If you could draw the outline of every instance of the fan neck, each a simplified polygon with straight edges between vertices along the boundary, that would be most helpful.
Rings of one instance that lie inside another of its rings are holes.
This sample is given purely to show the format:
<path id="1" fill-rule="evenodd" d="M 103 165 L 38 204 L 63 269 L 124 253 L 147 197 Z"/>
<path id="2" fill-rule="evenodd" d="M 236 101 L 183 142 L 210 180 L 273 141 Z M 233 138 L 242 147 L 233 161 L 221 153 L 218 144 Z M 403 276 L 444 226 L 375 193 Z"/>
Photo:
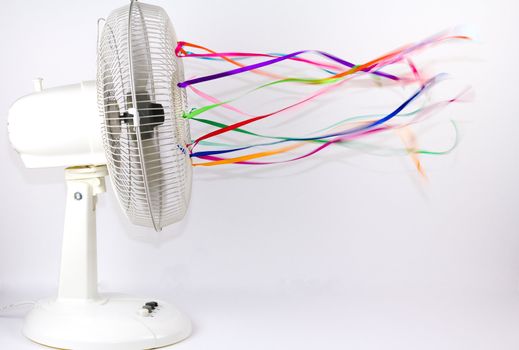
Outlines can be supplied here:
<path id="1" fill-rule="evenodd" d="M 65 169 L 65 177 L 67 185 L 67 193 L 64 232 L 62 250 L 60 282 L 58 300 L 92 300 L 98 298 L 97 285 L 97 259 L 96 236 L 96 210 L 97 194 L 105 192 L 105 177 L 108 173 L 105 165 L 99 166 L 89 166 L 73 167 Z"/>

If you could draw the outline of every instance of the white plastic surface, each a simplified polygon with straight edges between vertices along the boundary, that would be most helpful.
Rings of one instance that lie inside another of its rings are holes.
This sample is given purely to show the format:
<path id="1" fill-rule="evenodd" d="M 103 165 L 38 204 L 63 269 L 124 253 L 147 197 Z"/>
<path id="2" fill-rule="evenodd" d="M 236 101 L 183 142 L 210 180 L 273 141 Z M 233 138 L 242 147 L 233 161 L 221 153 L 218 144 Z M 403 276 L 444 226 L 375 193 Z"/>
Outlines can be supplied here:
<path id="1" fill-rule="evenodd" d="M 67 301 L 45 300 L 39 301 L 26 318 L 23 331 L 24 335 L 36 343 L 62 349 L 87 350 L 138 350 L 156 348 L 176 343 L 188 337 L 191 332 L 191 322 L 174 306 L 162 301 L 157 301 L 160 305 L 148 316 L 142 316 L 139 311 L 145 303 L 154 299 L 143 299 L 117 295 L 107 295 L 97 301 Z"/>
<path id="2" fill-rule="evenodd" d="M 8 124 L 9 136 L 12 146 L 20 155 L 26 167 L 30 168 L 51 167 L 59 166 L 64 167 L 93 164 L 106 164 L 101 138 L 100 123 L 97 107 L 97 99 L 95 81 L 86 81 L 78 84 L 52 88 L 34 92 L 19 99 L 12 105 L 9 111 Z"/>
<path id="3" fill-rule="evenodd" d="M 97 194 L 105 192 L 105 178 L 108 174 L 106 166 L 98 166 L 69 168 L 65 170 L 67 185 L 67 192 L 61 266 L 59 293 L 59 299 L 97 299 L 97 261 L 96 238 L 96 210 Z"/>
<path id="4" fill-rule="evenodd" d="M 108 175 L 106 165 L 68 168 L 65 172 L 67 183 L 67 195 L 59 291 L 58 298 L 40 301 L 26 318 L 23 332 L 30 339 L 37 343 L 61 349 L 116 350 L 149 349 L 169 345 L 184 339 L 191 333 L 190 321 L 173 306 L 162 301 L 158 301 L 159 307 L 149 313 L 141 311 L 144 304 L 153 300 L 109 295 L 99 296 L 97 290 L 96 218 L 96 208 L 97 194 L 105 191 L 104 177 Z"/>

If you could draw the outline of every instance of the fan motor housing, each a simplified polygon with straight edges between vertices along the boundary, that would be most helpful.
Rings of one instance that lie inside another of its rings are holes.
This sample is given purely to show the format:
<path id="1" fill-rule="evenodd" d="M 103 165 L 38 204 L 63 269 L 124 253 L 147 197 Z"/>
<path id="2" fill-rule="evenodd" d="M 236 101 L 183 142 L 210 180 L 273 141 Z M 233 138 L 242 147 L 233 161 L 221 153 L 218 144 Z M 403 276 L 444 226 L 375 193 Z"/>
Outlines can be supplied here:
<path id="1" fill-rule="evenodd" d="M 96 85 L 96 81 L 86 81 L 78 84 L 56 87 L 34 92 L 19 99 L 12 105 L 9 111 L 8 124 L 9 139 L 13 147 L 19 154 L 25 166 L 29 168 L 58 167 L 65 167 L 95 164 L 105 164 L 106 160 L 101 137 L 100 121 L 98 115 Z"/>

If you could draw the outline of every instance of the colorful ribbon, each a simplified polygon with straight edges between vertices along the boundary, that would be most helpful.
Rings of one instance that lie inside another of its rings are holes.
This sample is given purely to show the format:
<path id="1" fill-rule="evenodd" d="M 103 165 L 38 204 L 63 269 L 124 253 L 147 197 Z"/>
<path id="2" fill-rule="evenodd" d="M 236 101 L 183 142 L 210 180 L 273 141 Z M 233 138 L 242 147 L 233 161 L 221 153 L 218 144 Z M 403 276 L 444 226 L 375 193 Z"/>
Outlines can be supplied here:
<path id="1" fill-rule="evenodd" d="M 212 103 L 187 113 L 183 117 L 218 128 L 196 138 L 190 146 L 191 157 L 205 160 L 205 162 L 194 162 L 193 166 L 209 166 L 225 164 L 247 164 L 262 165 L 289 162 L 308 157 L 334 144 L 347 144 L 362 137 L 390 130 L 399 130 L 399 135 L 419 172 L 423 173 L 417 154 L 445 154 L 445 151 L 434 151 L 420 150 L 416 145 L 416 140 L 409 126 L 422 120 L 433 111 L 452 102 L 459 101 L 463 93 L 451 99 L 421 107 L 412 112 L 404 113 L 404 109 L 441 80 L 446 74 L 439 74 L 428 80 L 424 78 L 409 56 L 421 50 L 448 40 L 457 39 L 468 39 L 468 37 L 447 31 L 416 43 L 407 45 L 363 64 L 357 65 L 331 54 L 322 51 L 308 50 L 297 51 L 289 54 L 267 54 L 244 52 L 217 52 L 202 46 L 182 41 L 178 43 L 175 53 L 178 57 L 225 61 L 239 68 L 186 80 L 177 85 L 182 88 L 190 88 L 194 93 Z M 351 118 L 324 129 L 339 128 L 337 131 L 303 137 L 266 135 L 248 130 L 242 127 L 302 105 L 325 94 L 355 78 L 360 74 L 368 74 L 374 77 L 386 79 L 400 85 L 419 84 L 419 88 L 387 115 L 367 120 L 353 122 Z M 308 96 L 292 104 L 266 114 L 258 115 L 246 113 L 232 105 L 236 100 L 259 90 L 286 83 L 326 85 Z M 194 85 L 247 72 L 256 73 L 276 80 L 261 85 L 234 98 L 222 101 L 203 92 Z M 263 70 L 268 67 L 285 61 L 292 61 L 313 66 L 325 72 L 328 76 L 313 78 L 286 77 Z M 228 132 L 236 132 L 254 137 L 265 138 L 273 141 L 240 145 L 224 144 L 207 140 Z M 200 118 L 199 115 L 221 107 L 235 112 L 247 118 L 229 125 L 212 119 Z M 283 160 L 256 161 L 259 159 L 289 152 L 311 143 L 318 144 L 314 149 L 299 156 Z M 399 76 L 383 72 L 384 68 L 399 63 L 405 63 L 410 69 L 410 74 Z M 258 147 L 274 147 L 278 145 L 282 147 L 225 158 L 221 156 L 235 153 L 244 153 Z M 402 123 L 390 123 L 396 116 L 412 116 L 412 120 Z M 263 61 L 247 65 L 240 61 L 252 58 L 267 58 Z M 206 146 L 218 147 L 221 149 L 194 151 L 198 144 Z M 310 59 L 302 56 L 310 54 L 318 55 L 328 61 Z M 202 50 L 203 54 L 187 51 L 186 48 Z"/>

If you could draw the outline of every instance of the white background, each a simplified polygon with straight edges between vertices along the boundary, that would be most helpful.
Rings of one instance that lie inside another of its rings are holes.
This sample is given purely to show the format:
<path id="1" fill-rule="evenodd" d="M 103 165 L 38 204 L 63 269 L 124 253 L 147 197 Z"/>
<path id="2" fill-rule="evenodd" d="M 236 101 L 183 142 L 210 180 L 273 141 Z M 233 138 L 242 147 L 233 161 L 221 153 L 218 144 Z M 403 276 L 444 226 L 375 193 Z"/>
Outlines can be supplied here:
<path id="1" fill-rule="evenodd" d="M 519 348 L 519 152 L 518 85 L 519 40 L 518 6 L 515 1 L 337 1 L 289 1 L 267 0 L 253 2 L 221 1 L 155 1 L 169 12 L 180 39 L 199 43 L 221 50 L 290 51 L 306 48 L 322 49 L 359 62 L 454 25 L 467 24 L 477 39 L 473 44 L 450 45 L 437 66 L 474 89 L 474 102 L 451 107 L 448 114 L 461 121 L 462 141 L 453 155 L 424 159 L 430 183 L 422 185 L 407 157 L 382 158 L 345 151 L 344 158 L 328 154 L 294 165 L 267 170 L 230 168 L 194 169 L 193 199 L 185 221 L 158 234 L 128 224 L 110 191 L 101 197 L 98 214 L 99 277 L 101 290 L 150 295 L 172 300 L 190 315 L 196 328 L 192 337 L 175 347 L 179 349 L 427 349 L 514 350 Z M 33 77 L 42 76 L 47 87 L 95 79 L 96 21 L 125 1 L 3 1 L 0 13 L 0 75 L 2 79 L 0 99 L 0 158 L 2 162 L 0 193 L 0 305 L 54 295 L 57 286 L 65 190 L 61 169 L 26 170 L 8 142 L 6 127 L 8 107 L 19 97 L 31 92 Z M 11 311 L 0 319 L 0 349 L 38 349 L 20 334 L 24 309 Z M 333 112 L 342 117 L 349 115 L 339 107 Z"/>

